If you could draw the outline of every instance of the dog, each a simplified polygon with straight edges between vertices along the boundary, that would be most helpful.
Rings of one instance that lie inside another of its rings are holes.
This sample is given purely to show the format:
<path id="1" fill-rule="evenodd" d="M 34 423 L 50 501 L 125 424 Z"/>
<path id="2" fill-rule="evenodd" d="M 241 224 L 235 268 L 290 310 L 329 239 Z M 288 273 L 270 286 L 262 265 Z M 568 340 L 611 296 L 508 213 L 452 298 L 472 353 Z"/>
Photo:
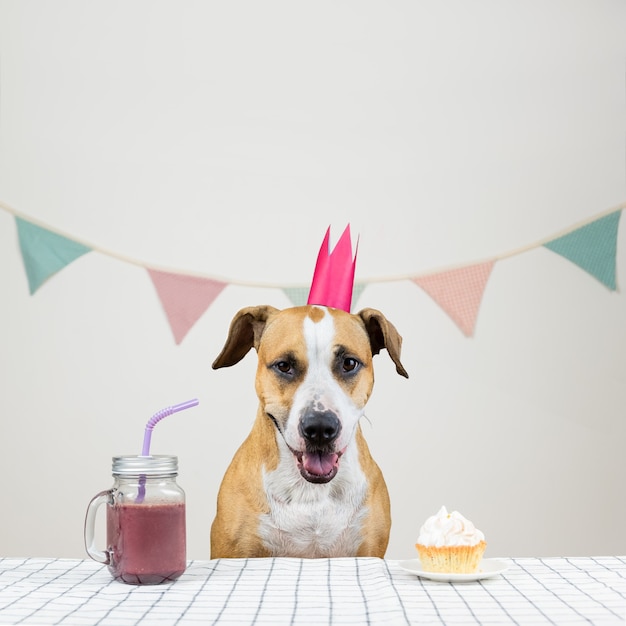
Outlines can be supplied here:
<path id="1" fill-rule="evenodd" d="M 254 346 L 258 357 L 255 386 L 260 405 L 251 431 L 234 456 L 223 478 L 218 494 L 216 515 L 211 528 L 211 558 L 262 557 L 296 557 L 307 558 L 365 556 L 383 557 L 387 548 L 391 523 L 389 495 L 381 470 L 372 458 L 359 423 L 375 382 L 371 359 L 385 347 L 401 376 L 409 377 L 400 360 L 402 339 L 395 327 L 376 309 L 364 309 L 356 314 L 323 306 L 308 305 L 280 310 L 270 306 L 247 307 L 233 317 L 224 347 L 212 365 L 213 369 L 236 365 Z"/>

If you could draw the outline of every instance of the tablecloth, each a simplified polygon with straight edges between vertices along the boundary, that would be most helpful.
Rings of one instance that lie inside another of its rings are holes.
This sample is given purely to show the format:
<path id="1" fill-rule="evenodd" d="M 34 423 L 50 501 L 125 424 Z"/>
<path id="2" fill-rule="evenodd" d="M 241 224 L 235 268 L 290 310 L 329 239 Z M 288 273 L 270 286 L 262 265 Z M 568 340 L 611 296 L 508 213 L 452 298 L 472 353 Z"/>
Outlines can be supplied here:
<path id="1" fill-rule="evenodd" d="M 509 569 L 496 577 L 468 583 L 432 582 L 402 570 L 398 561 L 364 558 L 326 559 L 228 559 L 190 562 L 186 573 L 176 582 L 154 586 L 133 586 L 114 581 L 104 567 L 90 560 L 0 558 L 0 624 L 145 625 L 163 626 L 193 624 L 312 624 L 319 625 L 404 624 L 578 624 L 623 623 L 626 619 L 626 557 L 584 558 L 523 558 L 505 559 Z"/>

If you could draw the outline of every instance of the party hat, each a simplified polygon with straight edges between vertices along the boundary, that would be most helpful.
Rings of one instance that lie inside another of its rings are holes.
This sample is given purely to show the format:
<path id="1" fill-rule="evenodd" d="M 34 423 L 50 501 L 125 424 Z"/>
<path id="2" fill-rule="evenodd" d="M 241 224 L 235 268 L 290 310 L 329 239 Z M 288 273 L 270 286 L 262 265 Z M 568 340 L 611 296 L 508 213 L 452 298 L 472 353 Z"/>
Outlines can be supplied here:
<path id="1" fill-rule="evenodd" d="M 321 305 L 344 310 L 350 313 L 354 280 L 356 260 L 356 253 L 352 258 L 352 245 L 350 235 L 350 225 L 348 224 L 341 237 L 331 253 L 329 244 L 330 226 L 327 230 L 318 255 L 307 303 Z"/>

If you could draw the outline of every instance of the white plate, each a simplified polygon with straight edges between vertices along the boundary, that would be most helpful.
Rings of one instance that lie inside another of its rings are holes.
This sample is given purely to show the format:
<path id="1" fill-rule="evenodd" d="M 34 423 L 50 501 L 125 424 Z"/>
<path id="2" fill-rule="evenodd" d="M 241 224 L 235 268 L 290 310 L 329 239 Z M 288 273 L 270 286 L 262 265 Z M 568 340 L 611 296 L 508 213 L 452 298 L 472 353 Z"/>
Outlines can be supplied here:
<path id="1" fill-rule="evenodd" d="M 464 574 L 452 573 L 428 572 L 423 570 L 419 559 L 413 559 L 398 562 L 398 565 L 405 571 L 415 574 L 420 577 L 441 582 L 470 582 L 497 576 L 504 572 L 508 568 L 508 564 L 501 560 L 491 559 L 482 559 L 476 572 Z"/>

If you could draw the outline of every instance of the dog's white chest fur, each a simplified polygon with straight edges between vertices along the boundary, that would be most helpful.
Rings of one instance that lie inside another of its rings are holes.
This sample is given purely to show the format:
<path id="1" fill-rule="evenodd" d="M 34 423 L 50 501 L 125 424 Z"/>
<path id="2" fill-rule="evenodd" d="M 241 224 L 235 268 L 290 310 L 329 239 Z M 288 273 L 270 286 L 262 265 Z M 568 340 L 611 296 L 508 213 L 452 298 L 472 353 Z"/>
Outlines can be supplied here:
<path id="1" fill-rule="evenodd" d="M 259 534 L 265 546 L 273 556 L 312 558 L 355 555 L 362 541 L 361 526 L 367 512 L 364 503 L 367 487 L 366 479 L 359 465 L 357 446 L 351 446 L 344 455 L 340 472 L 332 482 L 324 484 L 315 484 L 304 481 L 297 470 L 289 451 L 281 450 L 281 461 L 276 470 L 264 474 L 264 486 L 270 512 L 259 517 Z"/>

